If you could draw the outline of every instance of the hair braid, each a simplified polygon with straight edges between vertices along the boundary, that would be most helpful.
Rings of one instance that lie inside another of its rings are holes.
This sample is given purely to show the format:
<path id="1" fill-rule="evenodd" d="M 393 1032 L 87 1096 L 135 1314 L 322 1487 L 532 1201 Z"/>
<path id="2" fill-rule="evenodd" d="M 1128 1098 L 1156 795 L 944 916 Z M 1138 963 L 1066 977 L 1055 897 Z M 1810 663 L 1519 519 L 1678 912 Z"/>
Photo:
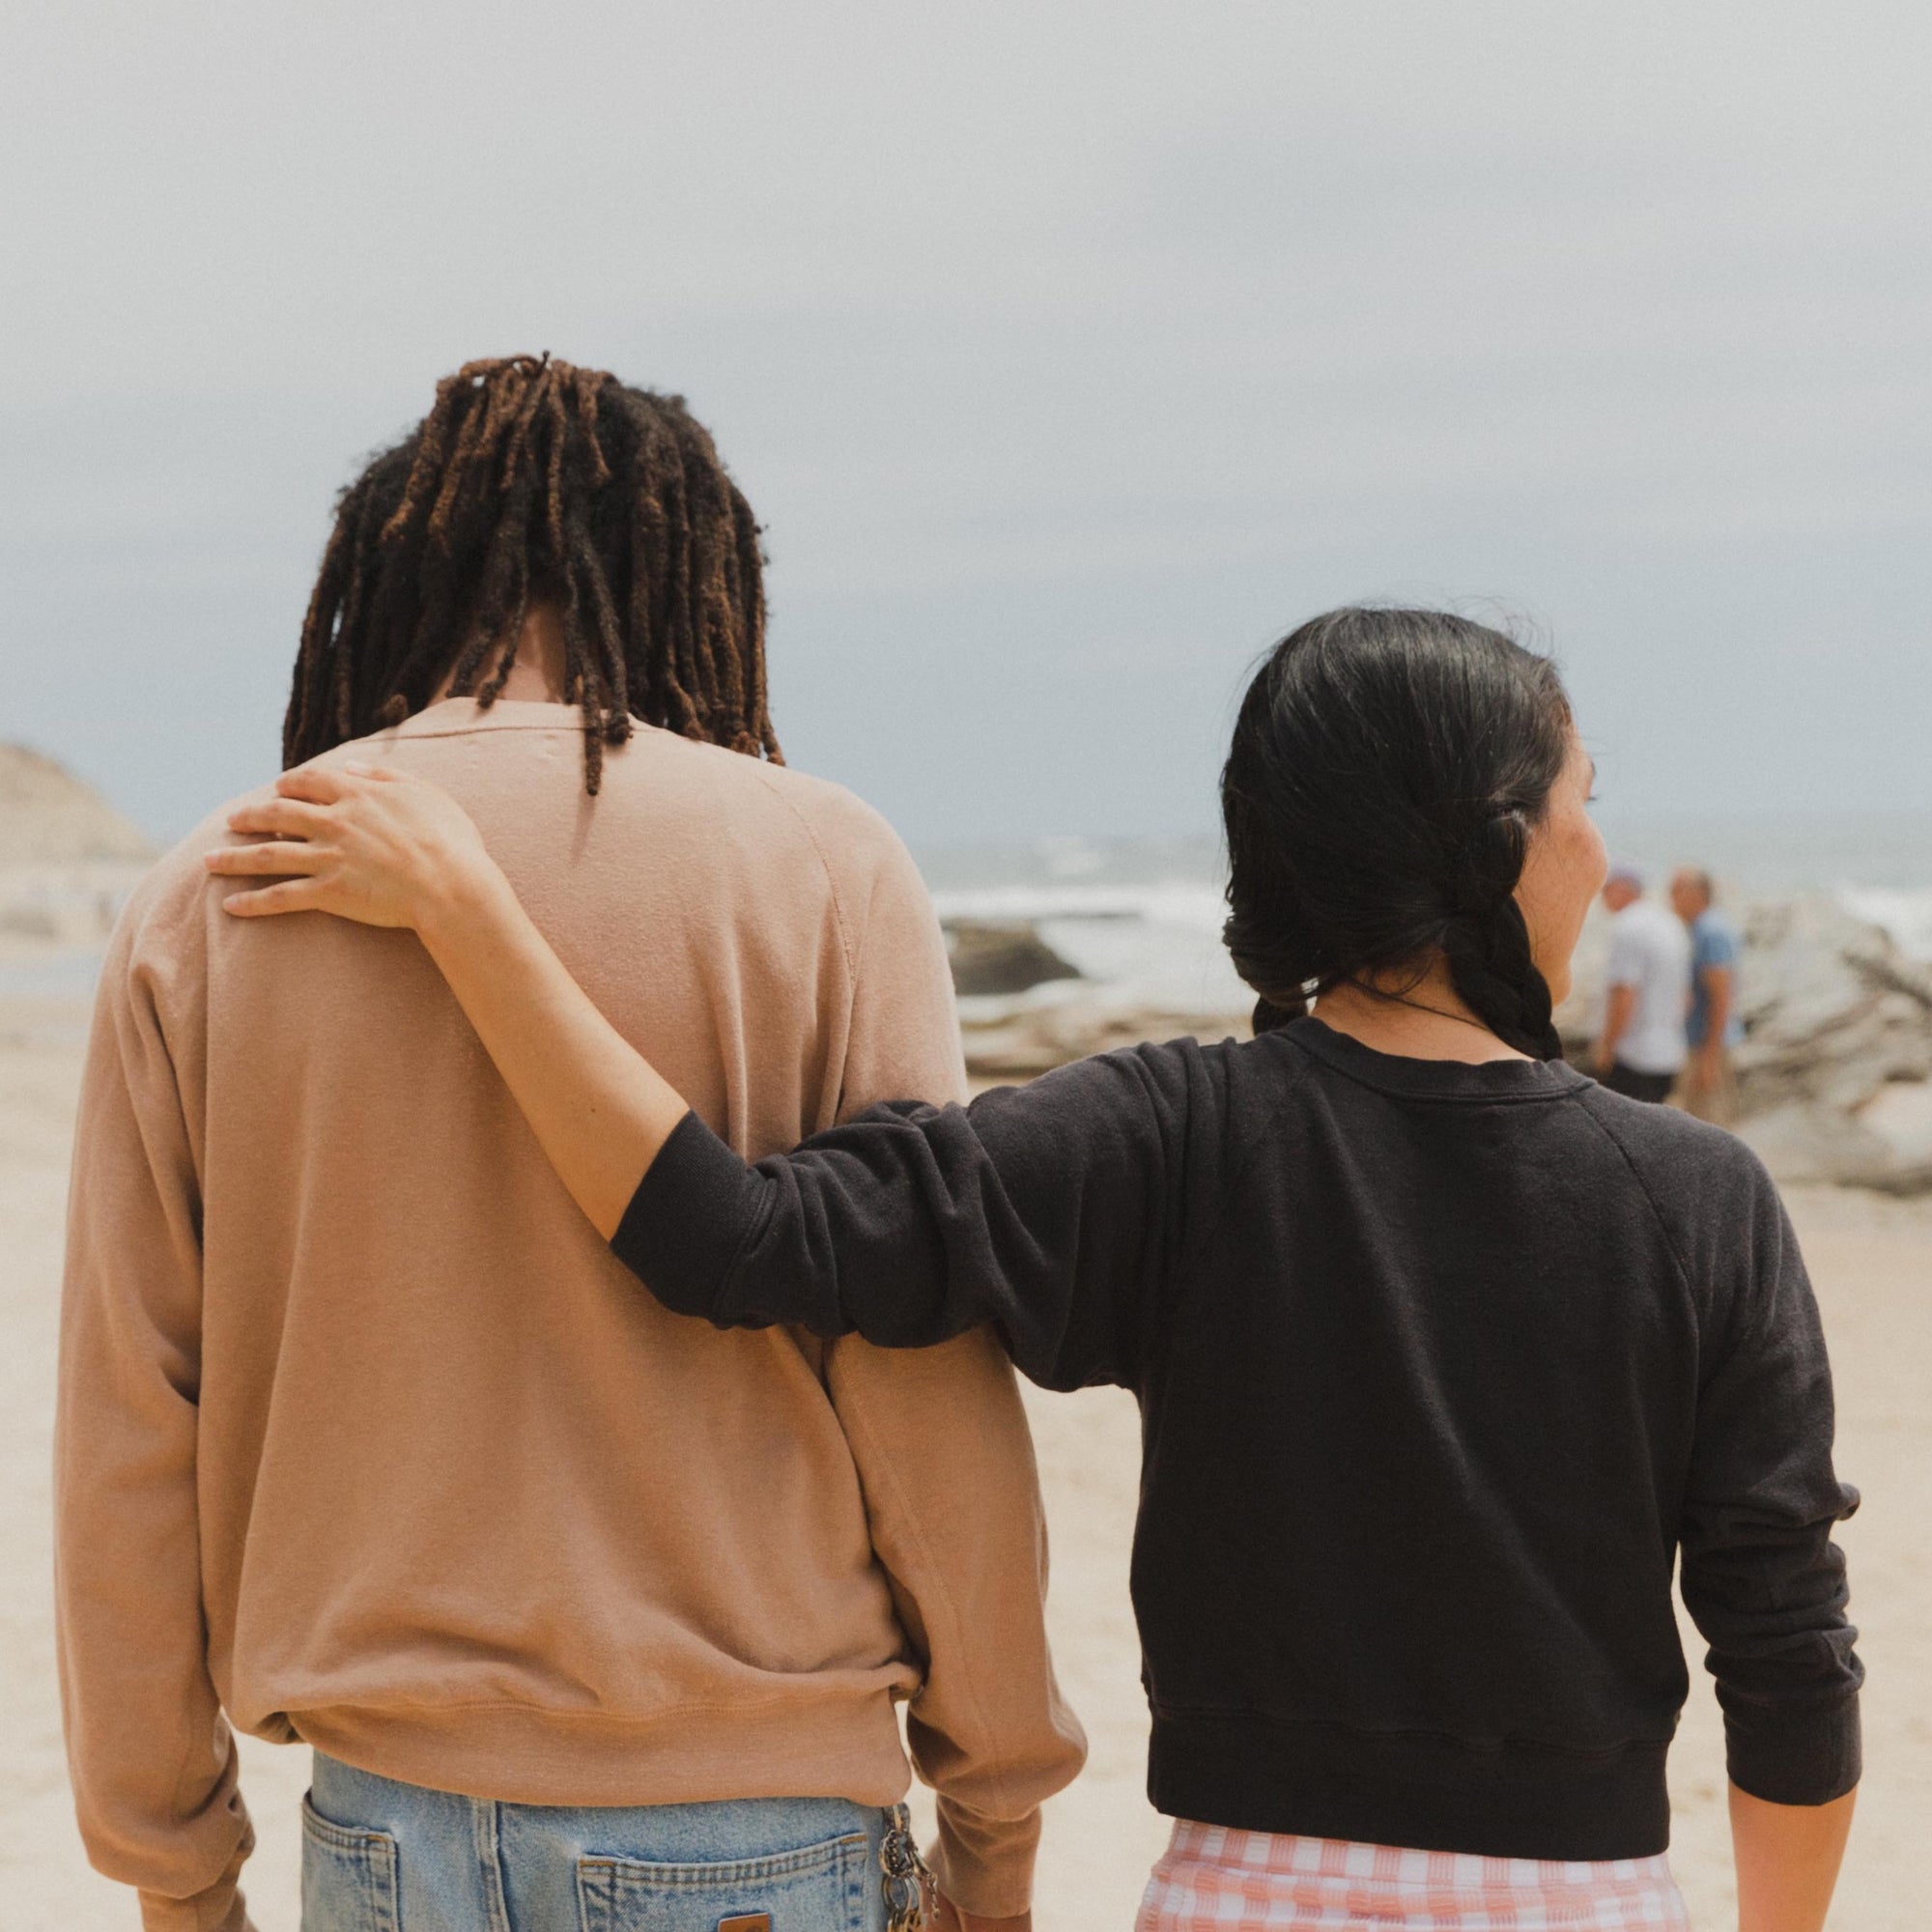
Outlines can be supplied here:
<path id="1" fill-rule="evenodd" d="M 1536 822 L 1571 753 L 1570 706 L 1552 665 L 1494 631 L 1440 611 L 1346 609 L 1310 621 L 1275 646 L 1243 698 L 1221 785 L 1230 869 L 1225 935 L 1236 967 L 1257 994 L 1256 1031 L 1267 1031 L 1306 1012 L 1306 994 L 1349 982 L 1384 990 L 1419 980 L 1439 958 L 1460 1000 L 1502 1040 L 1538 1058 L 1560 1053 L 1549 998 L 1516 895 Z"/>
<path id="2" fill-rule="evenodd" d="M 1537 1058 L 1558 1058 L 1562 1049 L 1553 1024 L 1549 987 L 1534 962 L 1526 923 L 1514 894 L 1528 848 L 1528 826 L 1520 810 L 1510 810 L 1488 817 L 1461 849 L 1455 900 L 1440 938 L 1443 954 L 1456 993 L 1499 1039 Z"/>

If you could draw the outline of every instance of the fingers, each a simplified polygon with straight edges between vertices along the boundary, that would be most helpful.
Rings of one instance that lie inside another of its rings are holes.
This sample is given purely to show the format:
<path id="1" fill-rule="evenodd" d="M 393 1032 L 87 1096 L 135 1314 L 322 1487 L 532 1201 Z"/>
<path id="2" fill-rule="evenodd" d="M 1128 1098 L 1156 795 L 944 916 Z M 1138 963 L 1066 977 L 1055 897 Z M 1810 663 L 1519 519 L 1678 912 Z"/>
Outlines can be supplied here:
<path id="1" fill-rule="evenodd" d="M 308 765 L 282 773 L 275 782 L 275 792 L 284 799 L 300 800 L 323 806 L 332 805 L 353 794 L 368 781 L 385 784 L 405 782 L 408 775 L 392 768 L 354 760 L 338 768 Z"/>
<path id="2" fill-rule="evenodd" d="M 285 797 L 275 797 L 243 805 L 229 815 L 227 825 L 231 831 L 241 834 L 305 838 L 312 838 L 320 835 L 330 823 L 327 808 Z"/>
<path id="3" fill-rule="evenodd" d="M 348 795 L 355 787 L 342 772 L 315 766 L 303 766 L 283 773 L 275 781 L 275 792 L 283 798 L 306 801 L 318 805 L 331 805 Z"/>
<path id="4" fill-rule="evenodd" d="M 224 911 L 241 918 L 269 916 L 320 907 L 325 887 L 314 879 L 291 879 L 270 886 L 228 895 L 223 901 Z"/>
<path id="5" fill-rule="evenodd" d="M 311 843 L 275 841 L 265 843 L 225 847 L 206 854 L 204 862 L 210 872 L 221 875 L 313 875 L 329 858 Z"/>

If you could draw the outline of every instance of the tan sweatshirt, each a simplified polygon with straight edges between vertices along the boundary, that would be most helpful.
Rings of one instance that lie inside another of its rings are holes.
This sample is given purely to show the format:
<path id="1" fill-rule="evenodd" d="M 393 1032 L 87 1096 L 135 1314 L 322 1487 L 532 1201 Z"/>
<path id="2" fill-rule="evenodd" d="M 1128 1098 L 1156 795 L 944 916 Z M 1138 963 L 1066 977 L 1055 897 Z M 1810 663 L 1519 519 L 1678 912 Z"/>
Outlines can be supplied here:
<path id="1" fill-rule="evenodd" d="M 1041 1623 L 1046 1551 L 1031 1445 L 1009 1365 L 985 1332 L 918 1354 L 787 1332 L 725 1333 L 664 1313 L 615 1261 L 569 1199 L 415 937 L 306 915 L 248 923 L 226 917 L 199 856 L 223 837 L 217 815 L 155 868 L 121 921 L 99 994 L 73 1170 L 56 1455 L 61 1664 L 71 1771 L 84 1840 L 99 1869 L 140 1888 L 149 1932 L 224 1932 L 244 1922 L 234 1881 L 250 1837 L 227 1722 L 413 1783 L 524 1804 L 622 1805 L 790 1795 L 893 1803 L 909 1782 L 894 1708 L 904 1697 L 918 1769 L 940 1792 L 942 1884 L 969 1911 L 1005 1916 L 1027 1906 L 1039 1802 L 1076 1774 L 1085 1747 L 1055 1687 Z M 956 1095 L 964 1078 L 942 939 L 911 860 L 880 818 L 836 786 L 647 727 L 607 760 L 601 796 L 585 797 L 574 708 L 449 699 L 355 749 L 444 783 L 469 810 L 538 923 L 602 1009 L 746 1156 L 760 1156 L 885 1097 Z"/>

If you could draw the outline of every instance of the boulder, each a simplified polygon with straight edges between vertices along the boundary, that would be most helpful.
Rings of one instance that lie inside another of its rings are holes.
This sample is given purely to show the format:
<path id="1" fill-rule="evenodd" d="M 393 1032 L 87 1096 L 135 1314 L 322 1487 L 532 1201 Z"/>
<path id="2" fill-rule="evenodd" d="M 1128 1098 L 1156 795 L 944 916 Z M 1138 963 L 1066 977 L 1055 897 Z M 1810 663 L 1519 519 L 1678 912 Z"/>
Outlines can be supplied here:
<path id="1" fill-rule="evenodd" d="M 1747 1034 L 1736 1053 L 1740 1131 L 1781 1181 L 1825 1180 L 1910 1193 L 1932 1189 L 1932 967 L 1908 957 L 1884 930 L 1852 915 L 1829 895 L 1807 895 L 1748 905 L 1743 910 L 1739 1012 Z M 1602 1011 L 1606 922 L 1595 919 L 1578 952 L 1576 988 L 1557 1017 L 1572 1058 L 1585 1058 Z"/>
<path id="2" fill-rule="evenodd" d="M 1741 911 L 1740 1012 L 1747 1035 L 1736 1055 L 1741 1131 L 1781 1181 L 1829 1181 L 1902 1193 L 1932 1192 L 1932 967 L 1904 953 L 1887 933 L 1824 895 L 1750 903 Z M 961 1000 L 969 1069 L 980 1083 L 1026 1079 L 1091 1053 L 1148 1039 L 1245 1037 L 1247 1014 L 1172 1011 L 1124 1003 L 1105 985 L 1080 980 L 1029 927 L 972 926 L 964 952 L 954 950 L 962 992 L 1008 995 Z M 1557 1015 L 1567 1052 L 1586 1066 L 1602 1011 L 1608 921 L 1598 910 L 1577 951 L 1574 989 Z"/>
<path id="3" fill-rule="evenodd" d="M 109 931 L 128 890 L 155 855 L 150 840 L 86 784 L 50 758 L 21 746 L 0 744 L 0 948 L 10 955 L 64 948 L 98 946 Z"/>
<path id="4" fill-rule="evenodd" d="M 1148 1009 L 1108 1006 L 1089 996 L 987 1014 L 961 1013 L 968 1069 L 976 1082 L 984 1085 L 1024 1081 L 1088 1056 L 1144 1042 L 1191 1037 L 1208 1041 L 1248 1035 L 1245 1015 L 1184 1013 Z"/>
<path id="5" fill-rule="evenodd" d="M 145 836 L 94 790 L 53 759 L 19 744 L 0 744 L 0 868 L 103 861 L 139 861 L 153 858 L 155 849 Z"/>
<path id="6" fill-rule="evenodd" d="M 1018 994 L 1051 981 L 1079 981 L 1081 974 L 1048 946 L 1030 923 L 993 923 L 958 919 L 946 923 L 955 991 L 964 998 Z"/>

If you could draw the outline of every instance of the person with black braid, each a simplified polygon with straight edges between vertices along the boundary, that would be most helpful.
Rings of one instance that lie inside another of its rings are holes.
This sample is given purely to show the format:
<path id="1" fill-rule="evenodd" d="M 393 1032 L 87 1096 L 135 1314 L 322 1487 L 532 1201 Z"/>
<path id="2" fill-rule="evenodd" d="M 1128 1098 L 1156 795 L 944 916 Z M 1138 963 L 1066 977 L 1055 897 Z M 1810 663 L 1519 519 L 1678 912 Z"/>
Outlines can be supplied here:
<path id="1" fill-rule="evenodd" d="M 99 1868 L 139 1889 L 148 1932 L 240 1932 L 249 1829 L 230 1725 L 315 1752 L 303 1831 L 303 1922 L 310 1932 L 571 1932 L 735 1924 L 741 1932 L 904 1932 L 933 1889 L 948 1925 L 1026 1927 L 1042 1801 L 1076 1775 L 1085 1744 L 1057 1689 L 1045 1639 L 1043 1513 L 1013 1367 L 984 1328 L 918 1357 L 777 1328 L 757 1337 L 712 1333 L 645 1303 L 561 1187 L 444 986 L 411 942 L 320 919 L 251 927 L 223 917 L 201 859 L 219 815 L 154 868 L 122 920 L 102 976 L 75 1154 L 57 1440 L 61 1662 L 71 1773 L 84 1839 Z M 907 1092 L 949 1102 L 966 1086 L 944 940 L 915 867 L 884 821 L 845 791 L 783 766 L 766 700 L 764 567 L 753 510 L 684 403 L 545 356 L 472 362 L 440 384 L 431 413 L 343 492 L 300 639 L 283 755 L 308 783 L 374 755 L 457 796 L 623 1037 L 672 1069 L 720 1132 L 753 1158 Z M 938 1836 L 924 1863 L 902 1804 L 915 1767 L 936 1792 Z"/>
<path id="2" fill-rule="evenodd" d="M 1221 785 L 1230 865 L 1228 948 L 1258 1000 L 1254 1039 L 1115 1051 L 958 1107 L 902 1100 L 749 1165 L 614 1032 L 540 937 L 458 805 L 406 775 L 298 773 L 236 829 L 267 842 L 210 855 L 219 875 L 285 874 L 226 903 L 243 918 L 303 908 L 414 929 L 590 1223 L 664 1306 L 737 1331 L 784 1322 L 917 1349 L 993 1321 L 1018 1365 L 1045 1387 L 1119 1382 L 1140 1399 L 1146 1452 L 1131 1581 L 1152 1720 L 1150 1795 L 1178 1823 L 1140 1918 L 1145 1932 L 1241 1925 L 1684 1926 L 1667 1861 L 1666 1751 L 1689 1687 L 1671 1603 L 1675 1561 L 1725 1710 L 1743 1932 L 1819 1932 L 1833 1886 L 1860 1771 L 1859 1664 L 1833 1526 L 1858 1501 L 1833 1472 L 1831 1380 L 1815 1305 L 1790 1226 L 1763 1166 L 1726 1132 L 1607 1091 L 1564 1064 L 1551 1013 L 1607 860 L 1587 809 L 1594 772 L 1553 665 L 1496 632 L 1440 611 L 1353 609 L 1301 625 L 1265 659 L 1241 704 Z"/>

